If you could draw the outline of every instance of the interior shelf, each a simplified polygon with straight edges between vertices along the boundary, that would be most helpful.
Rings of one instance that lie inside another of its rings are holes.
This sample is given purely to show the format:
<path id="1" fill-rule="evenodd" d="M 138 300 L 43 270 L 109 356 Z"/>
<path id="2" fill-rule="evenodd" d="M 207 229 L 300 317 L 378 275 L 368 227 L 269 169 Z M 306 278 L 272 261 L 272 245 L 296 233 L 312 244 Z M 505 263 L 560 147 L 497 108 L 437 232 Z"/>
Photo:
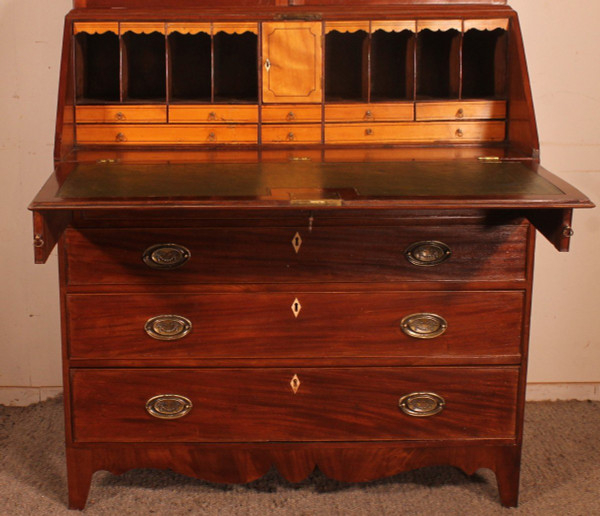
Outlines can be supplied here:
<path id="1" fill-rule="evenodd" d="M 354 32 L 344 32 L 332 31 L 327 34 L 325 40 L 325 97 L 327 101 L 367 101 L 368 95 L 368 33 L 362 30 Z"/>
<path id="2" fill-rule="evenodd" d="M 89 103 L 118 102 L 120 98 L 120 82 L 119 78 L 120 60 L 119 38 L 117 34 L 110 32 L 95 34 L 80 33 L 75 36 L 75 50 L 77 75 L 76 86 L 77 103 Z"/>
<path id="3" fill-rule="evenodd" d="M 371 43 L 371 101 L 407 100 L 414 97 L 414 62 L 413 58 L 415 34 L 407 30 L 400 32 L 389 32 L 378 30 L 372 34 Z"/>
<path id="4" fill-rule="evenodd" d="M 176 32 L 168 35 L 170 75 L 170 101 L 189 101 L 187 100 L 210 102 L 211 98 L 211 35 L 201 32 L 197 34 L 181 34 Z"/>
<path id="5" fill-rule="evenodd" d="M 131 32 L 127 32 L 122 36 L 123 46 L 123 101 L 149 100 L 154 101 L 166 101 L 166 62 L 165 35 L 157 32 L 149 34 L 138 34 Z"/>
<path id="6" fill-rule="evenodd" d="M 462 66 L 462 98 L 503 98 L 506 94 L 507 66 L 507 32 L 502 29 L 496 29 L 492 31 L 483 31 L 472 29 L 466 32 L 463 37 Z"/>
<path id="7" fill-rule="evenodd" d="M 460 67 L 460 32 L 453 29 L 445 31 L 433 31 L 426 28 L 417 35 L 417 98 L 455 99 L 459 97 Z"/>

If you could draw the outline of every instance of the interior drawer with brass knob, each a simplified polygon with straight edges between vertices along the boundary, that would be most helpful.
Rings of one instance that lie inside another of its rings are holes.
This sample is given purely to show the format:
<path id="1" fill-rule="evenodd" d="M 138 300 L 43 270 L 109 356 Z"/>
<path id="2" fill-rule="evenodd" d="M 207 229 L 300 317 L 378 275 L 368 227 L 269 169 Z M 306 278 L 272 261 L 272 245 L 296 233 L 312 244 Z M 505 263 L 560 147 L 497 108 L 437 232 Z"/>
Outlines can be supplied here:
<path id="1" fill-rule="evenodd" d="M 76 121 L 78 124 L 115 123 L 167 123 L 167 107 L 164 105 L 80 105 L 76 107 Z"/>
<path id="2" fill-rule="evenodd" d="M 325 109 L 325 122 L 366 122 L 399 121 L 410 121 L 414 120 L 414 106 L 412 102 L 406 102 L 404 103 L 384 103 L 362 104 L 326 104 Z"/>
<path id="3" fill-rule="evenodd" d="M 289 105 L 266 105 L 262 106 L 262 123 L 317 123 L 321 121 L 322 117 L 322 105 L 305 105 L 291 104 Z"/>
<path id="4" fill-rule="evenodd" d="M 150 293 L 144 294 L 68 294 L 67 309 L 71 319 L 68 330 L 71 359 L 155 359 L 167 362 L 171 359 L 237 358 L 266 359 L 315 357 L 326 358 L 395 358 L 397 363 L 441 364 L 460 363 L 519 363 L 524 295 L 522 291 L 450 292 L 300 292 L 189 294 Z"/>
<path id="5" fill-rule="evenodd" d="M 450 120 L 464 120 L 506 119 L 506 101 L 466 101 L 424 102 L 417 102 L 415 107 L 416 111 L 416 120 L 421 121 Z"/>
<path id="6" fill-rule="evenodd" d="M 284 124 L 262 125 L 262 143 L 269 144 L 283 144 L 306 143 L 320 143 L 322 133 L 321 126 L 316 124 L 293 124 Z"/>
<path id="7" fill-rule="evenodd" d="M 124 125 L 117 124 L 113 125 L 105 125 L 90 124 L 79 126 L 77 132 L 77 140 L 79 144 L 113 144 L 130 145 L 191 144 L 256 144 L 258 140 L 258 132 L 257 125 L 253 124 L 213 125 L 207 124 L 200 125 L 168 124 L 160 125 L 154 124 L 142 125 L 138 124 Z"/>
<path id="8" fill-rule="evenodd" d="M 505 121 L 464 121 L 462 122 L 427 122 L 369 123 L 342 123 L 338 124 L 327 123 L 325 127 L 325 143 L 333 144 L 356 143 L 383 143 L 406 142 L 422 143 L 445 142 L 491 142 L 505 140 Z"/>
<path id="9" fill-rule="evenodd" d="M 75 369 L 71 371 L 71 390 L 74 442 L 197 442 L 330 441 L 387 440 L 446 440 L 473 438 L 498 439 L 508 441 L 515 440 L 517 395 L 519 372 L 517 367 L 444 367 L 359 368 L 123 369 Z"/>
<path id="10" fill-rule="evenodd" d="M 258 106 L 254 105 L 222 105 L 218 104 L 208 105 L 187 105 L 171 104 L 169 107 L 169 123 L 258 123 Z"/>
<path id="11" fill-rule="evenodd" d="M 487 225 L 368 227 L 323 227 L 307 228 L 239 227 L 171 229 L 98 229 L 66 230 L 67 281 L 71 285 L 100 284 L 177 284 L 304 283 L 342 282 L 349 283 L 442 281 L 446 283 L 481 280 L 496 281 L 524 281 L 526 272 L 525 252 L 527 224 L 514 225 Z"/>

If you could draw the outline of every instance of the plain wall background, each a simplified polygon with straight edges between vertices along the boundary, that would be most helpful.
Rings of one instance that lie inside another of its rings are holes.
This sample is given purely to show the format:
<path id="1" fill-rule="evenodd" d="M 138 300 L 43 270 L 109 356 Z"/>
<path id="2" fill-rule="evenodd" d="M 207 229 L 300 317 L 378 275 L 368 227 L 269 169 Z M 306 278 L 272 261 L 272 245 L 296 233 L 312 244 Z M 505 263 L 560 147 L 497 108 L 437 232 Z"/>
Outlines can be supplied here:
<path id="1" fill-rule="evenodd" d="M 26 207 L 51 172 L 60 52 L 64 16 L 71 7 L 71 0 L 0 0 L 0 168 L 3 180 L 0 196 L 0 329 L 0 403 L 27 404 L 58 392 L 61 381 L 57 264 L 55 251 L 45 266 L 33 264 L 31 216 Z M 514 0 L 511 4 L 520 14 L 541 142 L 542 164 L 580 189 L 598 203 L 600 199 L 600 56 L 600 33 L 597 29 L 600 7 L 598 0 Z M 529 397 L 600 397 L 600 391 L 600 273 L 600 209 L 576 211 L 574 222 L 575 235 L 570 254 L 559 254 L 540 235 L 536 265 L 529 375 Z"/>

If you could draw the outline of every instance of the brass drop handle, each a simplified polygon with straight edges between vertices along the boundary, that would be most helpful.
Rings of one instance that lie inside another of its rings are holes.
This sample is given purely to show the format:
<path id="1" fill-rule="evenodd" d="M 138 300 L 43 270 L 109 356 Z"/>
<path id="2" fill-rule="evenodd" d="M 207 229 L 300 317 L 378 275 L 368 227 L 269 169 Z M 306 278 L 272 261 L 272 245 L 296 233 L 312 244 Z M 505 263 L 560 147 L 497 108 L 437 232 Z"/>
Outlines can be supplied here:
<path id="1" fill-rule="evenodd" d="M 414 417 L 429 417 L 440 413 L 445 407 L 445 400 L 438 394 L 431 392 L 414 392 L 401 397 L 399 401 L 399 407 L 404 414 Z"/>
<path id="2" fill-rule="evenodd" d="M 185 317 L 178 315 L 160 315 L 151 318 L 144 324 L 144 329 L 149 336 L 157 340 L 162 340 L 169 341 L 182 339 L 192 331 L 192 324 L 190 320 Z"/>
<path id="3" fill-rule="evenodd" d="M 116 136 L 116 141 L 119 142 L 126 142 L 127 140 L 127 136 L 126 138 L 125 134 L 120 132 Z"/>
<path id="4" fill-rule="evenodd" d="M 265 68 L 268 73 L 271 67 L 271 64 L 270 59 L 267 58 L 265 61 Z"/>
<path id="5" fill-rule="evenodd" d="M 441 316 L 431 313 L 416 313 L 405 316 L 400 323 L 400 327 L 404 334 L 410 337 L 420 339 L 432 339 L 438 337 L 444 333 L 448 327 L 447 321 Z"/>
<path id="6" fill-rule="evenodd" d="M 214 112 L 210 112 L 208 116 L 208 120 L 211 121 L 217 120 L 216 119 L 216 113 Z"/>
<path id="7" fill-rule="evenodd" d="M 142 255 L 142 261 L 151 268 L 160 270 L 169 269 L 173 269 L 183 266 L 191 257 L 191 252 L 185 246 L 169 243 L 164 244 L 158 244 L 151 246 L 144 251 Z"/>
<path id="8" fill-rule="evenodd" d="M 178 419 L 188 414 L 193 407 L 191 400 L 185 396 L 174 394 L 162 394 L 148 399 L 145 406 L 147 412 L 152 416 L 159 419 Z"/>
<path id="9" fill-rule="evenodd" d="M 464 118 L 464 111 L 461 107 L 457 112 L 456 114 L 456 118 L 460 119 Z"/>
<path id="10" fill-rule="evenodd" d="M 126 119 L 126 117 L 124 113 L 122 112 L 117 112 L 115 115 L 116 120 L 122 121 Z"/>
<path id="11" fill-rule="evenodd" d="M 296 118 L 295 112 L 291 111 L 287 114 L 286 119 L 289 121 L 295 120 Z"/>
<path id="12" fill-rule="evenodd" d="M 373 134 L 373 129 L 369 128 L 368 128 L 366 129 L 365 130 L 365 135 L 369 136 Z"/>
<path id="13" fill-rule="evenodd" d="M 412 244 L 405 250 L 404 254 L 407 260 L 412 264 L 418 266 L 423 266 L 427 267 L 432 266 L 436 266 L 449 259 L 452 253 L 450 247 L 445 243 L 438 241 L 420 241 Z"/>
<path id="14" fill-rule="evenodd" d="M 33 243 L 34 247 L 39 248 L 43 247 L 45 244 L 45 242 L 41 234 L 35 234 Z"/>
<path id="15" fill-rule="evenodd" d="M 456 130 L 455 135 L 458 138 L 462 138 L 464 135 L 463 131 L 460 128 Z"/>
<path id="16" fill-rule="evenodd" d="M 208 141 L 214 142 L 215 140 L 216 142 L 216 134 L 214 132 L 210 132 L 208 136 Z"/>
<path id="17" fill-rule="evenodd" d="M 373 118 L 373 114 L 371 110 L 367 110 L 364 117 L 367 119 L 371 119 Z"/>
<path id="18" fill-rule="evenodd" d="M 287 140 L 289 141 L 293 141 L 295 140 L 295 136 L 293 132 L 289 132 L 287 136 Z"/>

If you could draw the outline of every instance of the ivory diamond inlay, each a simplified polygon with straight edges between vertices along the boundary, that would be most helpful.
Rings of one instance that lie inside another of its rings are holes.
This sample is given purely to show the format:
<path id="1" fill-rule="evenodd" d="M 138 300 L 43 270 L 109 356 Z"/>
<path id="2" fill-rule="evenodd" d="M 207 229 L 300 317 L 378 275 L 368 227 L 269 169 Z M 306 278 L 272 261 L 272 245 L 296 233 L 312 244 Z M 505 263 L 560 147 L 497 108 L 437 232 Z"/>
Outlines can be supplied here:
<path id="1" fill-rule="evenodd" d="M 290 383 L 291 386 L 294 393 L 295 394 L 296 394 L 300 386 L 300 382 L 301 383 L 297 375 L 295 374 L 292 379 Z"/>
<path id="2" fill-rule="evenodd" d="M 302 240 L 300 234 L 297 232 L 294 236 L 292 240 L 292 244 L 296 254 L 298 253 L 302 244 Z"/>
<path id="3" fill-rule="evenodd" d="M 297 318 L 302 308 L 302 307 L 297 297 L 292 304 L 291 307 L 293 313 L 296 318 Z"/>

